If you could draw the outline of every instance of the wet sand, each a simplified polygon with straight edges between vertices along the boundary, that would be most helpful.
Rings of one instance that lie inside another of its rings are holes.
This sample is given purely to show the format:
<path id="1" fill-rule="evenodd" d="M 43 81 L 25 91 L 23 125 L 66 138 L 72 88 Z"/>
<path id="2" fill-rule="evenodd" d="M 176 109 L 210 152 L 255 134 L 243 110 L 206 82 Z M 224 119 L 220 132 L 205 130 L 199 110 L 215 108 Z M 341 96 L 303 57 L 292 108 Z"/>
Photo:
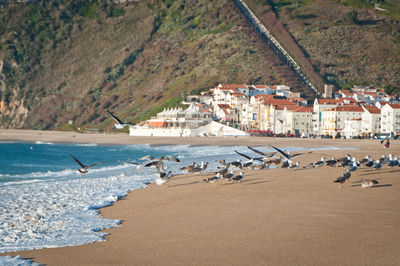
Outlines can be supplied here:
<path id="1" fill-rule="evenodd" d="M 373 170 L 362 167 L 340 188 L 334 181 L 344 170 L 325 166 L 315 169 L 280 169 L 253 171 L 245 171 L 245 178 L 241 183 L 233 182 L 202 183 L 202 179 L 211 175 L 179 175 L 163 186 L 151 185 L 147 188 L 130 192 L 128 196 L 109 207 L 101 209 L 101 213 L 107 218 L 124 220 L 121 226 L 106 230 L 109 234 L 105 241 L 79 246 L 18 252 L 3 255 L 19 255 L 47 265 L 400 265 L 400 167 L 392 168 L 384 167 L 380 170 Z M 390 149 L 384 149 L 378 140 L 283 139 L 246 137 L 240 138 L 137 138 L 122 135 L 74 134 L 69 132 L 10 131 L 0 130 L 0 141 L 9 140 L 55 142 L 75 142 L 109 144 L 126 144 L 147 143 L 156 145 L 171 144 L 212 145 L 242 145 L 265 146 L 271 144 L 281 147 L 352 147 L 352 150 L 316 150 L 312 153 L 298 158 L 302 166 L 323 157 L 343 157 L 347 152 L 359 159 L 368 154 L 377 159 L 383 154 L 400 154 L 400 141 L 391 141 Z M 363 176 L 379 180 L 379 186 L 372 188 L 360 188 L 360 181 Z"/>

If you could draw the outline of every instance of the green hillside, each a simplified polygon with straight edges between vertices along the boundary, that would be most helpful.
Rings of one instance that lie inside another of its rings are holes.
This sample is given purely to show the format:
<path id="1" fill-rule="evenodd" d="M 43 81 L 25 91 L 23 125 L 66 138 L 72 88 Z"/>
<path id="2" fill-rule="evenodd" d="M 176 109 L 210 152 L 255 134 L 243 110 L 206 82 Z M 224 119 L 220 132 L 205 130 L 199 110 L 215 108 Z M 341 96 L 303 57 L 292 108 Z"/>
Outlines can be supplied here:
<path id="1" fill-rule="evenodd" d="M 379 0 L 375 1 L 363 0 L 271 0 L 267 1 L 253 0 L 247 0 L 259 16 L 268 17 L 271 13 L 275 13 L 286 29 L 303 51 L 321 77 L 328 83 L 332 83 L 338 88 L 350 88 L 355 84 L 387 88 L 389 93 L 400 93 L 400 2 L 395 0 Z M 375 9 L 375 2 L 379 8 L 384 10 Z"/>
<path id="2" fill-rule="evenodd" d="M 105 110 L 112 111 L 125 120 L 136 122 L 149 117 L 165 107 L 177 105 L 184 94 L 194 90 L 208 89 L 220 83 L 286 84 L 306 95 L 307 90 L 294 74 L 259 37 L 231 0 L 152 0 L 132 1 L 125 4 L 113 4 L 107 1 L 70 1 L 53 0 L 5 5 L 0 8 L 0 127 L 48 129 L 99 128 L 111 130 L 113 121 L 107 116 Z M 315 70 L 315 80 L 324 80 L 333 83 L 340 87 L 347 87 L 357 83 L 395 88 L 399 83 L 400 32 L 396 6 L 386 1 L 380 7 L 389 9 L 387 13 L 378 13 L 369 6 L 348 5 L 359 1 L 270 1 L 248 0 L 260 15 L 275 12 L 303 51 L 309 63 L 303 65 Z M 358 14 L 353 21 L 350 15 L 353 10 Z M 330 11 L 326 13 L 327 2 Z"/>

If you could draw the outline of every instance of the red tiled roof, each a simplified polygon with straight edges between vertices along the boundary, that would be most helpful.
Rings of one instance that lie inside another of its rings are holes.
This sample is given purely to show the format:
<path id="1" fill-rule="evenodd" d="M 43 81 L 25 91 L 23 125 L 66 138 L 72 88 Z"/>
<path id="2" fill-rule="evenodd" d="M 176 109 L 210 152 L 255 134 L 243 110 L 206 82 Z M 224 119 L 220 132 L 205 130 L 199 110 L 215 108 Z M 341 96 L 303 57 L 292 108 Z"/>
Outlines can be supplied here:
<path id="1" fill-rule="evenodd" d="M 312 113 L 313 111 L 313 107 L 300 107 L 300 108 L 294 111 L 295 112 L 301 112 Z"/>
<path id="2" fill-rule="evenodd" d="M 389 102 L 389 106 L 390 106 L 394 109 L 400 109 L 400 104 L 390 104 Z"/>
<path id="3" fill-rule="evenodd" d="M 344 105 L 329 109 L 328 111 L 332 111 L 345 112 L 363 112 L 364 110 L 363 108 L 359 106 L 349 105 Z"/>
<path id="4" fill-rule="evenodd" d="M 272 98 L 278 95 L 274 94 L 256 94 L 254 95 L 253 96 L 253 97 L 264 98 Z"/>
<path id="5" fill-rule="evenodd" d="M 226 104 L 218 104 L 218 107 L 221 109 L 227 109 L 231 108 L 230 105 Z"/>
<path id="6" fill-rule="evenodd" d="M 286 99 L 279 99 L 269 98 L 264 101 L 265 106 L 266 105 L 296 105 L 296 104 Z"/>
<path id="7" fill-rule="evenodd" d="M 275 105 L 275 109 L 278 110 L 284 110 L 286 108 L 288 110 L 294 111 L 301 108 L 302 107 L 300 107 L 296 105 Z"/>
<path id="8" fill-rule="evenodd" d="M 380 114 L 381 112 L 381 111 L 378 107 L 374 106 L 365 106 L 365 109 L 368 110 L 369 113 L 374 114 Z"/>
<path id="9" fill-rule="evenodd" d="M 340 100 L 334 99 L 317 99 L 318 103 L 321 104 L 327 104 L 331 105 L 340 104 L 341 102 Z"/>
<path id="10" fill-rule="evenodd" d="M 253 85 L 255 88 L 260 89 L 264 89 L 269 87 L 266 85 Z"/>
<path id="11" fill-rule="evenodd" d="M 233 96 L 245 96 L 245 94 L 243 93 L 238 92 L 234 92 L 230 94 Z"/>

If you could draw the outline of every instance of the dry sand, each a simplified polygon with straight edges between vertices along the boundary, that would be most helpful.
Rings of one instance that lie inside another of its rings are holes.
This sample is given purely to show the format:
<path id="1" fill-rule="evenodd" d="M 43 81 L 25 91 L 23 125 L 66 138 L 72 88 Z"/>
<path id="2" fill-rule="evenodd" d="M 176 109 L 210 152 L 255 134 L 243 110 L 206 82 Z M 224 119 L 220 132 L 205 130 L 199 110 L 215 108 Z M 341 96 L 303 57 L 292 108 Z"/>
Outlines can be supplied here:
<path id="1" fill-rule="evenodd" d="M 19 255 L 47 265 L 400 265 L 400 167 L 377 170 L 361 168 L 341 188 L 333 181 L 343 172 L 342 168 L 323 167 L 315 169 L 280 169 L 256 171 L 246 171 L 242 183 L 222 182 L 211 184 L 201 182 L 203 175 L 186 175 L 178 176 L 163 186 L 151 185 L 147 188 L 133 191 L 125 198 L 108 207 L 102 209 L 101 213 L 107 218 L 124 220 L 122 226 L 106 230 L 109 234 L 106 241 L 80 246 L 17 252 L 6 255 Z M 357 148 L 353 150 L 320 150 L 299 158 L 302 165 L 323 157 L 343 157 L 347 152 L 359 159 L 368 154 L 376 158 L 389 153 L 400 155 L 400 141 L 392 141 L 390 149 L 384 149 L 378 140 L 351 140 L 246 138 L 135 138 L 122 135 L 94 135 L 57 132 L 19 131 L 0 130 L 0 141 L 9 140 L 35 141 L 86 142 L 104 144 L 133 144 L 137 143 L 211 145 L 249 145 L 260 146 L 272 144 L 282 147 L 294 146 L 305 147 L 315 147 L 328 146 Z M 358 181 L 364 177 L 379 179 L 378 187 L 363 189 Z"/>

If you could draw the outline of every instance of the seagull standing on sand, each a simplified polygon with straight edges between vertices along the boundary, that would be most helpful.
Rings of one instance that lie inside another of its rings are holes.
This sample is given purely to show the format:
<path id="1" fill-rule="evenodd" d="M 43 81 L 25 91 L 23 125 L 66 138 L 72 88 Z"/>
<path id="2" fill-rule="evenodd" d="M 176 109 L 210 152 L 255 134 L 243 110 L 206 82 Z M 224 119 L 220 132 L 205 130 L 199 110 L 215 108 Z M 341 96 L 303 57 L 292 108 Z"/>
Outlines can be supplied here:
<path id="1" fill-rule="evenodd" d="M 380 160 L 376 160 L 376 162 L 374 166 L 372 166 L 376 169 L 380 169 L 382 165 L 381 161 Z"/>
<path id="2" fill-rule="evenodd" d="M 331 157 L 333 158 L 330 160 L 325 161 L 326 165 L 332 167 L 336 167 L 337 159 L 336 161 L 335 157 Z"/>
<path id="3" fill-rule="evenodd" d="M 70 155 L 73 159 L 81 168 L 77 170 L 82 174 L 84 174 L 88 172 L 88 168 L 91 167 L 98 165 L 104 164 L 106 162 L 95 163 L 97 164 L 86 165 L 82 164 L 78 159 L 71 154 Z"/>
<path id="4" fill-rule="evenodd" d="M 204 182 L 211 183 L 216 181 L 220 179 L 221 179 L 221 173 L 218 172 L 216 175 L 217 176 L 214 176 L 203 179 Z"/>
<path id="5" fill-rule="evenodd" d="M 231 182 L 232 180 L 235 181 L 241 182 L 242 178 L 243 180 L 244 175 L 242 171 L 239 173 L 239 175 L 234 176 L 230 178 Z"/>
<path id="6" fill-rule="evenodd" d="M 323 166 L 325 162 L 325 157 L 321 157 L 321 160 L 319 161 L 314 162 L 313 165 L 316 167 Z"/>
<path id="7" fill-rule="evenodd" d="M 365 166 L 370 167 L 372 167 L 374 164 L 374 160 L 370 158 L 368 162 L 365 163 Z"/>
<path id="8" fill-rule="evenodd" d="M 351 177 L 351 172 L 348 170 L 345 171 L 345 172 L 334 181 L 335 182 L 342 184 L 348 179 Z M 340 185 L 339 187 L 341 187 Z"/>
<path id="9" fill-rule="evenodd" d="M 375 186 L 376 185 L 380 183 L 378 181 L 374 179 L 370 179 L 364 178 L 362 183 L 361 186 L 363 188 L 367 188 Z"/>

